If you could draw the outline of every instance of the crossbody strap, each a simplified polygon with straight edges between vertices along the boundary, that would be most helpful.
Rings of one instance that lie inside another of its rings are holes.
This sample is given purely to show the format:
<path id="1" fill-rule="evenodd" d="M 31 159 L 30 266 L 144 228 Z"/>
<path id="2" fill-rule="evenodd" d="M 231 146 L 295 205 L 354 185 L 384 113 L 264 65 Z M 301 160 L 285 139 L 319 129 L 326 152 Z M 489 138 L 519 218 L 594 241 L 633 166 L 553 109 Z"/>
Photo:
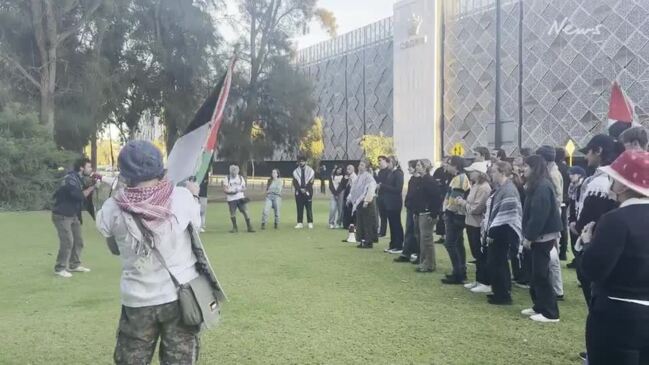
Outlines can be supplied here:
<path id="1" fill-rule="evenodd" d="M 162 255 L 158 249 L 150 245 L 149 237 L 144 233 L 148 231 L 144 226 L 142 222 L 141 217 L 135 214 L 131 214 L 142 235 L 142 241 L 147 247 L 155 256 L 168 273 L 172 281 L 176 287 L 180 287 L 180 284 L 168 267 Z"/>

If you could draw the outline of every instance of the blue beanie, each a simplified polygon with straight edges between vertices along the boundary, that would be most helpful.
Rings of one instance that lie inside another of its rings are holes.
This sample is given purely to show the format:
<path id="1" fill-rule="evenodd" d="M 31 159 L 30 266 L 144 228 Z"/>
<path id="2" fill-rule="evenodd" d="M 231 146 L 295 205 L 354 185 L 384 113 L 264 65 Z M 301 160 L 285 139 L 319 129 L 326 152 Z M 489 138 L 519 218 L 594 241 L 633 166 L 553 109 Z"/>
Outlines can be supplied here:
<path id="1" fill-rule="evenodd" d="M 148 141 L 138 140 L 127 143 L 122 149 L 119 155 L 118 160 L 120 174 L 126 181 L 128 185 L 133 186 L 145 181 L 163 177 L 164 173 L 164 166 L 161 151 L 154 145 Z"/>
<path id="2" fill-rule="evenodd" d="M 587 176 L 586 175 L 586 172 L 582 167 L 578 166 L 574 166 L 570 168 L 568 172 L 569 175 L 579 175 L 583 177 Z"/>

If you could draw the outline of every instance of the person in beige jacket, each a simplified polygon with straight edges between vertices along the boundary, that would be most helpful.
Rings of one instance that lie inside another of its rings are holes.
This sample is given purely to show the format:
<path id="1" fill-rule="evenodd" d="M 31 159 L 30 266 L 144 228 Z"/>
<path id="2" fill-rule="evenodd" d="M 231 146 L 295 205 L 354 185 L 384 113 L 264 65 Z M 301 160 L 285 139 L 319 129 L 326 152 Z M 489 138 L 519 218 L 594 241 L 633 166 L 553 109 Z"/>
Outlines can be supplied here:
<path id="1" fill-rule="evenodd" d="M 458 198 L 458 203 L 466 213 L 466 228 L 470 249 L 476 265 L 476 278 L 475 282 L 466 284 L 465 287 L 476 293 L 490 293 L 491 291 L 489 276 L 487 270 L 487 263 L 486 250 L 482 250 L 481 226 L 486 210 L 486 203 L 491 193 L 492 189 L 488 180 L 488 161 L 482 161 L 480 162 L 475 162 L 465 169 L 469 176 L 472 184 L 469 194 L 466 200 Z"/>

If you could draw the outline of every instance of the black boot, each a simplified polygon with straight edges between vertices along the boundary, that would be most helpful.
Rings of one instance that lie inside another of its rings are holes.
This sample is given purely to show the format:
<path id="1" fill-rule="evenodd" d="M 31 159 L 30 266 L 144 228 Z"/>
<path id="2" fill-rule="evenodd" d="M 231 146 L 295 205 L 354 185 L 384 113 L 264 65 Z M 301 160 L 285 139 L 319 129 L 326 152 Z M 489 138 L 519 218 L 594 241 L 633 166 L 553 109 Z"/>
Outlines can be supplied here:
<path id="1" fill-rule="evenodd" d="M 265 230 L 265 223 L 262 223 L 261 226 L 261 230 Z"/>
<path id="2" fill-rule="evenodd" d="M 276 221 L 274 224 L 274 229 L 278 229 L 278 224 Z"/>
<path id="3" fill-rule="evenodd" d="M 247 231 L 247 232 L 252 233 L 256 232 L 255 231 L 252 227 L 252 225 L 250 219 L 246 219 Z"/>
<path id="4" fill-rule="evenodd" d="M 232 226 L 232 230 L 231 228 L 230 233 L 238 233 L 238 229 L 236 217 L 231 217 Z"/>

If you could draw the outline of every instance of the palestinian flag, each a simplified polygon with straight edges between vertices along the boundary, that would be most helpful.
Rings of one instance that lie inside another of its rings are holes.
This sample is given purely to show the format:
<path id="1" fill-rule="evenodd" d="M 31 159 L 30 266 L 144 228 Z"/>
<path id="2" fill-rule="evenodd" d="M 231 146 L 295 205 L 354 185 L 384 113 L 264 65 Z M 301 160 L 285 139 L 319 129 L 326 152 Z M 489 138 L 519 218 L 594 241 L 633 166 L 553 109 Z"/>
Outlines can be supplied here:
<path id="1" fill-rule="evenodd" d="M 608 126 L 609 134 L 616 140 L 623 131 L 631 127 L 634 123 L 633 103 L 623 91 L 617 81 L 612 82 L 611 96 L 609 104 L 608 119 Z"/>
<path id="2" fill-rule="evenodd" d="M 169 179 L 176 185 L 188 180 L 201 182 L 209 170 L 217 145 L 218 132 L 222 122 L 231 84 L 233 68 L 236 61 L 233 57 L 225 74 L 212 92 L 196 113 L 194 117 L 184 132 L 183 136 L 176 141 L 168 158 L 167 170 Z"/>

